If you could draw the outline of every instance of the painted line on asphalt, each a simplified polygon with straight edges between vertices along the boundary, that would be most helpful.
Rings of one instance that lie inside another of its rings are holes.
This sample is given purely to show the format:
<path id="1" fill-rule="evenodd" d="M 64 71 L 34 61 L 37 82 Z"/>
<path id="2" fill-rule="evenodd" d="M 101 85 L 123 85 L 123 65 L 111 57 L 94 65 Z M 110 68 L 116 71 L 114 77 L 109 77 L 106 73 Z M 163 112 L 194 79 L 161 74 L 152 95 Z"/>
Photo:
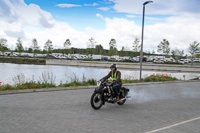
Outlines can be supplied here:
<path id="1" fill-rule="evenodd" d="M 181 122 L 171 125 L 161 128 L 154 130 L 146 132 L 144 133 L 154 133 L 164 130 L 172 128 L 177 126 L 182 125 L 186 123 L 187 123 L 198 120 L 200 119 L 200 117 L 196 117 L 196 118 L 191 119 Z"/>

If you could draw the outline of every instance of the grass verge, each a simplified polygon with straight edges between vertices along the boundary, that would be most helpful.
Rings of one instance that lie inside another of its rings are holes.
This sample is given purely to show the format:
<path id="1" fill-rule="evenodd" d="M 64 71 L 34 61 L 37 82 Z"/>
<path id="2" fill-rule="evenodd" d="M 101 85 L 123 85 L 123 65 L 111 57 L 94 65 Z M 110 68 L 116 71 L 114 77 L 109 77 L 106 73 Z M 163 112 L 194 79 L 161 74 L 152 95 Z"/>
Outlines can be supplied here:
<path id="1" fill-rule="evenodd" d="M 25 79 L 24 75 L 18 75 L 12 79 L 17 84 L 13 85 L 6 84 L 2 86 L 0 81 L 0 91 L 13 90 L 33 89 L 47 88 L 64 87 L 68 87 L 85 86 L 95 86 L 97 83 L 98 82 L 94 79 L 87 79 L 87 81 L 83 74 L 83 80 L 81 81 L 80 82 L 76 76 L 76 74 L 71 80 L 71 82 L 67 83 L 60 83 L 60 85 L 56 86 L 56 84 L 52 81 L 55 81 L 55 76 L 54 78 L 53 74 L 47 74 L 43 73 L 42 75 L 42 79 L 41 80 L 36 82 L 33 79 L 29 81 L 25 81 Z M 155 75 L 151 75 L 146 77 L 142 79 L 142 82 L 156 82 L 171 81 L 178 80 L 178 79 L 169 75 L 164 74 L 160 75 L 161 74 L 157 74 Z M 133 79 L 129 76 L 127 76 L 122 80 L 123 84 L 132 83 L 139 83 L 139 80 Z"/>

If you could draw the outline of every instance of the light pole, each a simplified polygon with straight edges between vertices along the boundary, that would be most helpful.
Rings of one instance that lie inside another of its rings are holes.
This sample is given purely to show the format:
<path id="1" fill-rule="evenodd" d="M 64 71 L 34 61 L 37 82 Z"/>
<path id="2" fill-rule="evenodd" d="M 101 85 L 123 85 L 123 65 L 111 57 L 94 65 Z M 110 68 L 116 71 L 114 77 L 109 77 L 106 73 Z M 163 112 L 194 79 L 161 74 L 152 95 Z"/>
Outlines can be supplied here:
<path id="1" fill-rule="evenodd" d="M 153 3 L 153 1 L 145 1 L 147 2 L 143 3 L 143 15 L 142 28 L 142 32 L 141 45 L 140 58 L 140 83 L 142 80 L 141 81 L 142 72 L 142 68 L 143 54 L 143 41 L 144 27 L 144 23 L 145 9 L 145 5 L 149 3 Z"/>

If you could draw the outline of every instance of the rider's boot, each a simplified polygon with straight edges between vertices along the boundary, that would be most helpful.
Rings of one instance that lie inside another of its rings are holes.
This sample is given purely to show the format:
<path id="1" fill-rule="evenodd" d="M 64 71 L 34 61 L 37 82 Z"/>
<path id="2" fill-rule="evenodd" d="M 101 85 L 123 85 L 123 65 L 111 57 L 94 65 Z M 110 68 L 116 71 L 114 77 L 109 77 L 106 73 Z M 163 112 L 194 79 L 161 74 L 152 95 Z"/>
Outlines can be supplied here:
<path id="1" fill-rule="evenodd" d="M 120 101 L 119 100 L 119 96 L 116 97 L 116 102 Z"/>

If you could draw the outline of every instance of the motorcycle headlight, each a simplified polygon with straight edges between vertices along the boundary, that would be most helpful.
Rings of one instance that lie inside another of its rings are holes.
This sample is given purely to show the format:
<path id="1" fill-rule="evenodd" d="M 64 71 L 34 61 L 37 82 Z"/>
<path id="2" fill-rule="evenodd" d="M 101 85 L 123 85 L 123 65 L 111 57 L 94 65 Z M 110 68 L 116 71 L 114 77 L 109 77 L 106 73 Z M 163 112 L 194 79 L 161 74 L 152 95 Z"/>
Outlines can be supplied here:
<path id="1" fill-rule="evenodd" d="M 97 86 L 100 86 L 101 85 L 101 81 L 97 81 Z"/>

